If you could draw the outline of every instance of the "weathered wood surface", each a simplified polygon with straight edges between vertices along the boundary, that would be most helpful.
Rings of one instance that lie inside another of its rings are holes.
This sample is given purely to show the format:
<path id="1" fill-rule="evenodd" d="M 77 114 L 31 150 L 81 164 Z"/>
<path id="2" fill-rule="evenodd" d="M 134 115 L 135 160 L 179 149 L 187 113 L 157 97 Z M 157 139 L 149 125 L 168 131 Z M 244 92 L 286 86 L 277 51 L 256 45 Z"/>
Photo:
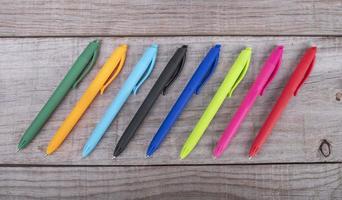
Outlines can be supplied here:
<path id="1" fill-rule="evenodd" d="M 341 164 L 315 164 L 313 165 L 247 165 L 225 166 L 182 166 L 134 167 L 23 167 L 0 168 L 0 199 L 26 199 L 109 199 L 186 199 L 227 199 L 231 200 L 239 199 L 342 199 L 341 174 Z"/>
<path id="2" fill-rule="evenodd" d="M 195 1 L 140 0 L 126 1 L 63 1 L 51 0 L 19 1 L 0 0 L 0 199 L 185 199 L 299 199 L 342 199 L 341 176 L 342 148 L 342 37 L 342 1 L 336 0 L 246 1 L 203 0 Z M 44 104 L 76 58 L 90 40 L 103 36 L 100 57 L 95 67 L 77 90 L 71 91 L 46 125 L 41 133 L 27 149 L 17 153 L 17 144 L 24 131 Z M 44 153 L 47 143 L 100 68 L 112 50 L 120 43 L 129 43 L 128 57 L 123 71 L 103 95 L 96 99 L 62 146 L 54 155 L 45 158 Z M 153 42 L 160 44 L 159 54 L 154 72 L 151 77 L 143 86 L 138 95 L 130 98 L 93 154 L 88 159 L 81 159 L 81 148 L 106 108 L 116 94 L 144 50 Z M 259 98 L 223 157 L 214 161 L 211 156 L 212 148 L 259 71 L 264 60 L 275 44 L 285 44 L 285 53 L 282 67 L 263 97 Z M 223 44 L 220 62 L 216 72 L 203 89 L 200 95 L 193 98 L 162 146 L 152 159 L 145 159 L 145 151 L 149 142 L 207 50 L 216 42 Z M 226 74 L 238 53 L 246 45 L 253 47 L 253 58 L 249 72 L 231 99 L 226 101 L 208 129 L 198 146 L 187 159 L 180 161 L 178 155 L 182 145 Z M 313 42 L 319 47 L 316 67 L 297 97 L 292 100 L 261 153 L 252 162 L 246 158 L 251 141 L 257 133 L 303 52 Z M 124 153 L 115 160 L 111 159 L 114 146 L 176 48 L 184 43 L 189 45 L 189 53 L 184 70 L 179 78 L 170 89 L 168 95 L 160 97 L 143 125 Z M 319 150 L 319 146 L 324 139 L 331 145 L 331 154 L 325 158 Z M 195 37 L 173 37 L 178 35 Z"/>
<path id="3" fill-rule="evenodd" d="M 108 1 L 104 0 L 90 1 L 85 0 L 79 1 L 39 0 L 32 1 L 20 0 L 1 0 L 0 13 L 0 36 L 89 36 L 100 35 L 104 36 L 171 35 L 341 35 L 342 27 L 342 2 L 338 0 L 300 0 L 282 1 L 274 0 L 252 1 L 245 0 L 235 1 L 231 0 L 227 1 L 223 0 L 206 1 L 158 0 Z"/>
<path id="4" fill-rule="evenodd" d="M 71 91 L 46 125 L 41 133 L 27 149 L 17 153 L 17 144 L 24 131 L 49 97 L 53 90 L 65 74 L 74 60 L 92 38 L 42 38 L 0 39 L 0 164 L 31 164 L 102 165 L 203 164 L 252 163 L 337 162 L 342 161 L 342 110 L 341 101 L 336 100 L 336 94 L 342 91 L 342 38 L 324 37 L 137 37 L 122 38 L 102 38 L 101 53 L 97 64 L 77 90 Z M 44 151 L 49 140 L 95 75 L 112 50 L 120 43 L 129 43 L 129 48 L 127 60 L 123 71 L 102 96 L 97 97 L 91 106 L 59 150 L 51 156 L 45 157 Z M 112 100 L 144 50 L 152 41 L 160 45 L 156 67 L 151 77 L 143 86 L 137 96 L 131 96 L 97 148 L 89 158 L 81 160 L 81 150 L 84 143 L 106 108 Z M 236 91 L 233 97 L 225 102 L 206 132 L 198 146 L 187 159 L 180 161 L 178 155 L 182 145 L 223 79 L 238 53 L 244 46 L 251 46 L 253 50 L 253 59 L 246 77 Z M 278 74 L 263 96 L 258 98 L 256 103 L 227 150 L 221 159 L 213 160 L 210 154 L 214 145 L 258 73 L 265 58 L 276 44 L 285 44 L 283 63 Z M 214 43 L 222 43 L 220 62 L 217 70 L 198 96 L 194 96 L 163 144 L 151 159 L 145 159 L 145 150 L 153 135 L 204 55 Z M 313 42 L 319 47 L 315 69 L 297 97 L 293 98 L 263 149 L 256 159 L 249 161 L 246 156 L 252 140 L 260 128 L 280 92 L 304 51 Z M 184 69 L 177 81 L 172 85 L 167 96 L 161 96 L 143 125 L 124 153 L 117 160 L 111 160 L 113 147 L 147 94 L 176 48 L 185 43 L 189 45 L 189 52 Z M 331 142 L 331 155 L 325 159 L 318 150 L 323 138 Z"/>

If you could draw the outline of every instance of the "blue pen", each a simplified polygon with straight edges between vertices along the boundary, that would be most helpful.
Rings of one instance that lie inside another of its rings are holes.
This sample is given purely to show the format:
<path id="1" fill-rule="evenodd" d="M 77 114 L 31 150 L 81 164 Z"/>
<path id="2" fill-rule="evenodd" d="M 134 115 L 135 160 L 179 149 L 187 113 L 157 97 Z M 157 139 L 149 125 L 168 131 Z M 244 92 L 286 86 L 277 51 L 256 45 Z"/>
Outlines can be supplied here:
<path id="1" fill-rule="evenodd" d="M 118 113 L 128 98 L 132 93 L 136 94 L 139 88 L 143 83 L 147 79 L 151 73 L 154 67 L 157 55 L 158 45 L 152 44 L 145 52 L 133 69 L 131 73 L 120 90 L 118 94 L 106 111 L 104 115 L 91 134 L 83 148 L 82 157 L 88 156 L 95 148 Z"/>
<path id="2" fill-rule="evenodd" d="M 152 156 L 153 153 L 157 150 L 171 128 L 193 95 L 194 94 L 198 95 L 201 88 L 214 72 L 219 60 L 219 54 L 221 45 L 218 44 L 212 47 L 197 69 L 177 100 L 170 111 L 157 132 L 154 136 L 147 150 L 146 155 L 148 157 Z"/>

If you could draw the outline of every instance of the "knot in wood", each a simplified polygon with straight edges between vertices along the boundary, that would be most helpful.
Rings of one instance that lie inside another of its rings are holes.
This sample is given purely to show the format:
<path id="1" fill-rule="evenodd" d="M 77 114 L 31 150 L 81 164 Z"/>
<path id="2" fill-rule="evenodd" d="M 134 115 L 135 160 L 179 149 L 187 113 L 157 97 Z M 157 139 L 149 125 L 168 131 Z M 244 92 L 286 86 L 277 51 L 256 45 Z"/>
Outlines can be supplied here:
<path id="1" fill-rule="evenodd" d="M 342 92 L 337 92 L 336 95 L 336 101 L 341 101 L 342 97 Z"/>
<path id="2" fill-rule="evenodd" d="M 323 139 L 321 142 L 320 147 L 319 145 L 319 150 L 321 154 L 325 157 L 329 157 L 331 153 L 331 145 L 327 140 Z"/>

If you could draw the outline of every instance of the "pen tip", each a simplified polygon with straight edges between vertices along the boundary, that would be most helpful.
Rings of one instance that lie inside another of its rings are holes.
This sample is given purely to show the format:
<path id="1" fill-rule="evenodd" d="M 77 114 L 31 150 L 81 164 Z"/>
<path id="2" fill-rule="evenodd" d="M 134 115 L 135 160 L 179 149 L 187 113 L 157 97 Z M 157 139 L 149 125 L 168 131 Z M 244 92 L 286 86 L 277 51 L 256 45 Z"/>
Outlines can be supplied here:
<path id="1" fill-rule="evenodd" d="M 114 156 L 113 155 L 112 160 L 115 160 L 116 158 L 116 156 Z"/>
<path id="2" fill-rule="evenodd" d="M 253 157 L 251 156 L 249 156 L 249 160 L 252 160 Z"/>
<path id="3" fill-rule="evenodd" d="M 18 148 L 16 152 L 19 152 L 21 149 Z"/>
<path id="4" fill-rule="evenodd" d="M 149 155 L 145 155 L 145 158 L 148 159 L 152 156 Z"/>
<path id="5" fill-rule="evenodd" d="M 45 157 L 48 157 L 49 154 L 45 154 Z"/>

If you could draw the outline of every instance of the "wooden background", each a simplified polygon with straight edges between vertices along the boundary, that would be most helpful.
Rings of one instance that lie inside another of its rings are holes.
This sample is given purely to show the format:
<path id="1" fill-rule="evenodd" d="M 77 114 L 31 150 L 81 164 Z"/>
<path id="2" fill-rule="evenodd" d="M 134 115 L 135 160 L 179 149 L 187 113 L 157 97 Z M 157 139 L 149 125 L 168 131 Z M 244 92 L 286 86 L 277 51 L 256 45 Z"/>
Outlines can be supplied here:
<path id="1" fill-rule="evenodd" d="M 165 1 L 148 0 L 140 1 L 63 1 L 51 0 L 19 1 L 0 0 L 0 199 L 252 199 L 338 199 L 342 197 L 342 2 L 338 0 L 246 1 Z M 58 151 L 51 156 L 45 157 L 44 153 L 47 143 L 100 68 L 113 49 L 122 42 L 129 45 L 128 56 L 123 71 L 102 96 L 98 96 Z M 35 140 L 24 150 L 17 152 L 17 144 L 21 136 L 87 43 L 96 38 L 101 39 L 102 44 L 100 56 L 95 67 L 77 89 L 71 91 Z M 155 70 L 136 96 L 131 96 L 93 154 L 85 159 L 81 159 L 81 148 L 106 108 L 116 94 L 143 52 L 152 43 L 160 44 Z M 262 64 L 273 47 L 278 44 L 285 45 L 283 63 L 276 77 L 263 96 L 258 98 L 253 108 L 222 158 L 214 160 L 210 155 L 214 145 L 260 70 Z M 246 77 L 236 90 L 232 98 L 227 99 L 207 130 L 197 147 L 187 159 L 179 160 L 178 155 L 183 143 L 212 97 L 239 52 L 246 46 L 253 47 L 253 58 Z M 146 147 L 197 66 L 210 47 L 217 43 L 223 44 L 217 70 L 198 96 L 194 96 L 189 105 L 184 111 L 160 149 L 149 159 L 144 158 Z M 248 149 L 305 49 L 313 44 L 318 46 L 317 62 L 310 78 L 306 81 L 297 97 L 293 98 L 260 154 L 250 162 L 247 157 Z M 174 83 L 166 96 L 161 96 L 135 137 L 121 156 L 113 161 L 112 156 L 114 146 L 175 50 L 184 43 L 189 45 L 187 60 L 181 75 Z M 323 154 L 319 148 L 323 141 L 327 141 Z M 331 155 L 323 156 L 328 147 Z"/>

